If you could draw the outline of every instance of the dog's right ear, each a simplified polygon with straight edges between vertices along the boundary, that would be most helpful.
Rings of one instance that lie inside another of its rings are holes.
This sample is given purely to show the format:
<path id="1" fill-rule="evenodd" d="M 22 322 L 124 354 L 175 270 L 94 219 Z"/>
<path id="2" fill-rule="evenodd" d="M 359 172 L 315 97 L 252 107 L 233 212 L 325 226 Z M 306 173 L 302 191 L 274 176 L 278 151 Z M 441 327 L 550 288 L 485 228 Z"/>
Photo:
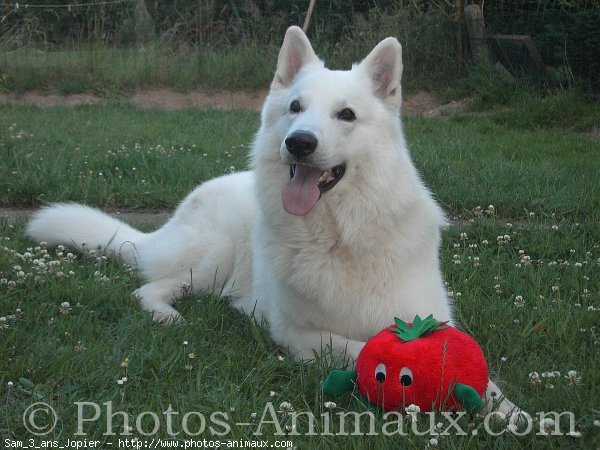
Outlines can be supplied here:
<path id="1" fill-rule="evenodd" d="M 286 88 L 291 84 L 302 67 L 311 63 L 320 62 L 314 51 L 307 37 L 300 27 L 292 26 L 286 32 L 282 46 L 279 53 L 277 67 L 272 86 L 274 88 Z"/>

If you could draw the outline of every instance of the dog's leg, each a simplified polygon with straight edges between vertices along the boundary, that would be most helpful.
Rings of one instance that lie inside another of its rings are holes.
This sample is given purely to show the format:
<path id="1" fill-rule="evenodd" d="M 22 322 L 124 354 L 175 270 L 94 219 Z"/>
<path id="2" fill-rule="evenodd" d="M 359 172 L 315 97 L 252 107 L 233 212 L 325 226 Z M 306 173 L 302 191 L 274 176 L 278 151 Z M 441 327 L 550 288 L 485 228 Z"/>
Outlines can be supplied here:
<path id="1" fill-rule="evenodd" d="M 523 411 L 512 402 L 505 397 L 504 396 L 500 388 L 490 379 L 485 394 L 485 405 L 482 411 L 483 414 L 488 414 L 493 411 L 497 411 L 501 417 L 508 419 L 512 416 L 517 416 Z M 518 416 L 517 420 L 519 420 Z"/>
<path id="2" fill-rule="evenodd" d="M 141 306 L 144 310 L 152 312 L 154 321 L 165 323 L 170 323 L 176 321 L 182 320 L 181 315 L 171 306 L 176 300 L 189 292 L 189 288 L 182 284 L 182 281 L 177 279 L 164 279 L 148 283 L 142 286 L 133 293 L 139 298 Z"/>
<path id="3" fill-rule="evenodd" d="M 336 359 L 343 359 L 348 360 L 353 366 L 356 361 L 360 352 L 366 343 L 359 341 L 349 339 L 334 333 L 319 330 L 293 326 L 286 326 L 283 339 L 279 343 L 286 347 L 292 356 L 298 360 L 307 361 L 314 360 L 315 353 L 325 352 L 330 349 L 333 357 Z"/>

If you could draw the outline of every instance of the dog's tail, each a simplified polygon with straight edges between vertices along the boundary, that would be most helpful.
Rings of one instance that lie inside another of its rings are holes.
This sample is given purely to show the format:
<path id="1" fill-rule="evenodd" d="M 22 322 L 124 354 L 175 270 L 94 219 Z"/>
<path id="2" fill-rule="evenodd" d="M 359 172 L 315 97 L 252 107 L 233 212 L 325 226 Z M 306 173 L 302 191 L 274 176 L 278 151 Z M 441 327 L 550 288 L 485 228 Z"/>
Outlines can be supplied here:
<path id="1" fill-rule="evenodd" d="M 127 263 L 137 265 L 139 257 L 139 250 L 150 234 L 141 232 L 97 209 L 74 203 L 57 203 L 44 208 L 35 213 L 27 226 L 27 234 L 38 242 L 46 241 L 49 246 L 55 246 L 62 244 L 81 251 L 90 250 L 99 248 L 104 254 L 120 256 Z"/>

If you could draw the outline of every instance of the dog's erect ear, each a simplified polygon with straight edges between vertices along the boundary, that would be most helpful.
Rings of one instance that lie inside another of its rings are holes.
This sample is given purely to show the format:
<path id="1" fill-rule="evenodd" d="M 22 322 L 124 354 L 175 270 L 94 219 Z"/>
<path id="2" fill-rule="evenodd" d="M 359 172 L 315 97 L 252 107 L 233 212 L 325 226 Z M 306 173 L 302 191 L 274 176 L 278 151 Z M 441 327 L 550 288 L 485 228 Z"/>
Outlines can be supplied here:
<path id="1" fill-rule="evenodd" d="M 273 83 L 273 88 L 284 88 L 290 85 L 301 68 L 307 64 L 319 61 L 307 37 L 300 27 L 292 26 L 286 32 L 282 46 L 279 53 L 277 67 Z"/>
<path id="2" fill-rule="evenodd" d="M 372 82 L 375 93 L 381 99 L 388 105 L 393 108 L 399 108 L 401 100 L 401 79 L 403 67 L 402 62 L 402 48 L 397 39 L 390 37 L 380 42 L 361 63 L 359 67 L 366 71 Z"/>

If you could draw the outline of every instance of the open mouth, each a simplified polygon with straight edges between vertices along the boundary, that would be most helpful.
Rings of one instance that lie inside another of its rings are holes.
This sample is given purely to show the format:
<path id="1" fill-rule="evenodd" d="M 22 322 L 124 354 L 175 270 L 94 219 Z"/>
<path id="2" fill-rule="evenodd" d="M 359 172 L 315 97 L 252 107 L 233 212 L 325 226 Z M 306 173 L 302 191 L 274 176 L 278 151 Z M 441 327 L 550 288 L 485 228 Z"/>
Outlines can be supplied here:
<path id="1" fill-rule="evenodd" d="M 290 179 L 283 188 L 283 205 L 285 210 L 290 214 L 300 216 L 305 215 L 312 210 L 320 198 L 322 194 L 330 190 L 341 180 L 345 173 L 346 167 L 344 163 L 333 167 L 331 169 L 323 170 L 301 164 L 292 164 L 290 167 Z"/>
<path id="2" fill-rule="evenodd" d="M 339 181 L 345 173 L 346 168 L 345 164 L 340 164 L 330 169 L 322 171 L 318 179 L 317 185 L 321 194 L 328 191 L 334 187 Z M 290 167 L 290 179 L 293 179 L 296 172 L 297 164 L 292 164 Z"/>

